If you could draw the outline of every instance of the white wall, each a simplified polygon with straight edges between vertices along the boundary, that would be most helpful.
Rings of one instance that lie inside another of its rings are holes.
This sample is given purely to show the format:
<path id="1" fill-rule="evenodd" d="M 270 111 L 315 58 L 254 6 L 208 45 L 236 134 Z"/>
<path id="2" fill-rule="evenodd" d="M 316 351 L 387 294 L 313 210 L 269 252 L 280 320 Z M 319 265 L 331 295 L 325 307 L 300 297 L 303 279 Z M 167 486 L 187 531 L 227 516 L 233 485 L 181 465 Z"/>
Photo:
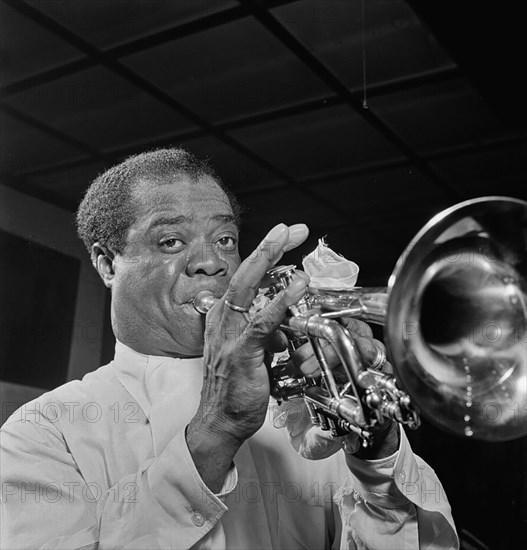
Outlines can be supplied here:
<path id="1" fill-rule="evenodd" d="M 79 378 L 100 366 L 105 300 L 107 290 L 89 260 L 88 254 L 76 234 L 73 214 L 43 201 L 36 199 L 10 188 L 0 185 L 0 229 L 20 237 L 54 249 L 62 253 L 79 259 L 81 263 L 75 308 L 74 323 L 68 368 L 68 380 Z M 40 390 L 11 383 L 2 383 L 0 389 L 0 399 L 4 404 L 10 399 L 23 400 L 26 395 L 28 399 L 35 397 Z"/>

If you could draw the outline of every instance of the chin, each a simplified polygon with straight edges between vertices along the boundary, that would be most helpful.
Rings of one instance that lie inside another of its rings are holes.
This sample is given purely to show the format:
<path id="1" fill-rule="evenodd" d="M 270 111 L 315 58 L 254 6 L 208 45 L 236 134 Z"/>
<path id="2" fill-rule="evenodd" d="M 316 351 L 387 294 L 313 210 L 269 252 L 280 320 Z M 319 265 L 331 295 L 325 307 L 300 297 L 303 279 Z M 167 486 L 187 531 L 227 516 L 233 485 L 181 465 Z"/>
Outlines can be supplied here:
<path id="1" fill-rule="evenodd" d="M 185 346 L 185 350 L 188 350 L 188 355 L 203 355 L 204 345 L 204 340 L 202 334 L 200 337 L 193 340 L 188 340 Z"/>
<path id="2" fill-rule="evenodd" d="M 193 318 L 188 320 L 184 325 L 184 330 L 183 334 L 179 332 L 174 335 L 174 340 L 179 343 L 179 345 L 184 353 L 188 355 L 202 355 L 204 347 L 204 317 L 198 314 L 199 317 L 192 316 Z"/>

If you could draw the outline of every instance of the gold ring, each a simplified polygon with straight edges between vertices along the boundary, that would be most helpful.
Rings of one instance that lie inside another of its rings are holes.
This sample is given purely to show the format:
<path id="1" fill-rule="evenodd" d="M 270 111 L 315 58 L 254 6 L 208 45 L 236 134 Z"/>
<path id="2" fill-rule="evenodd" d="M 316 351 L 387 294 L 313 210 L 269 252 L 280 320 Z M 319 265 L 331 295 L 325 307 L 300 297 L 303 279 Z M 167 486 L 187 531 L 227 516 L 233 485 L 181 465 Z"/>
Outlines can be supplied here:
<path id="1" fill-rule="evenodd" d="M 370 368 L 377 369 L 382 367 L 386 361 L 386 354 L 383 348 L 377 347 L 377 353 L 375 359 L 371 365 L 370 364 Z"/>
<path id="2" fill-rule="evenodd" d="M 232 310 L 235 311 L 243 313 L 248 313 L 249 311 L 249 309 L 247 308 L 235 305 L 226 300 L 224 301 L 225 305 Z"/>

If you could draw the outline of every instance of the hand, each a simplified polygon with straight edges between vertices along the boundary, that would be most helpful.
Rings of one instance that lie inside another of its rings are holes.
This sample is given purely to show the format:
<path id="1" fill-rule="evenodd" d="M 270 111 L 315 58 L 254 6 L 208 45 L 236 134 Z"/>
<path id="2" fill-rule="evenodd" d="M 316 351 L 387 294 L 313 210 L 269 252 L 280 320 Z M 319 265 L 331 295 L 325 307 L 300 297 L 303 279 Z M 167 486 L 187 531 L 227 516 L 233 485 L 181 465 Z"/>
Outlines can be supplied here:
<path id="1" fill-rule="evenodd" d="M 311 424 L 307 410 L 304 405 L 300 415 L 297 404 L 295 410 L 291 409 L 289 416 L 292 421 L 286 423 L 292 445 L 303 456 L 308 459 L 317 460 L 330 456 L 342 448 L 360 458 L 367 459 L 373 459 L 388 456 L 397 450 L 399 444 L 397 423 L 386 420 L 384 424 L 373 429 L 373 443 L 371 447 L 365 448 L 361 446 L 358 436 L 353 433 L 342 437 L 333 437 L 331 433 Z M 366 323 L 349 317 L 346 321 L 346 327 L 351 334 L 355 345 L 367 366 L 371 366 L 377 360 L 379 351 L 385 352 L 384 344 L 373 337 L 372 329 Z M 291 359 L 293 369 L 300 375 L 310 377 L 317 376 L 320 372 L 319 364 L 309 343 L 305 344 L 293 353 Z M 338 380 L 340 362 L 335 352 L 329 343 L 322 341 L 322 345 L 329 367 L 335 369 L 334 374 Z M 393 370 L 389 362 L 385 361 L 380 370 L 388 374 L 392 374 Z"/>
<path id="2" fill-rule="evenodd" d="M 351 334 L 354 344 L 358 349 L 359 354 L 368 366 L 372 365 L 375 361 L 379 350 L 386 352 L 384 344 L 380 341 L 374 338 L 371 327 L 366 323 L 360 320 L 353 318 L 345 318 L 345 325 L 347 329 Z M 319 364 L 314 354 L 310 344 L 305 344 L 296 350 L 291 357 L 293 364 L 298 374 L 310 377 L 317 376 L 320 372 Z M 340 363 L 336 353 L 330 343 L 321 339 L 321 344 L 324 350 L 324 354 L 327 359 L 330 368 L 338 367 Z M 391 372 L 391 365 L 386 361 L 383 366 L 383 372 Z"/>
<path id="3" fill-rule="evenodd" d="M 247 313 L 232 308 L 249 308 L 257 293 L 262 279 L 268 270 L 279 261 L 283 253 L 299 245 L 308 237 L 307 227 L 302 224 L 289 227 L 281 223 L 271 231 L 249 258 L 244 261 L 234 275 L 225 296 L 207 313 L 204 350 L 204 382 L 198 411 L 187 427 L 187 443 L 197 468 L 204 482 L 213 490 L 220 489 L 225 476 L 240 445 L 260 428 L 265 418 L 270 392 L 268 372 L 265 362 L 266 348 L 271 337 L 285 316 L 288 307 L 298 302 L 305 292 L 307 284 L 307 275 L 295 275 L 290 285 L 250 319 Z"/>

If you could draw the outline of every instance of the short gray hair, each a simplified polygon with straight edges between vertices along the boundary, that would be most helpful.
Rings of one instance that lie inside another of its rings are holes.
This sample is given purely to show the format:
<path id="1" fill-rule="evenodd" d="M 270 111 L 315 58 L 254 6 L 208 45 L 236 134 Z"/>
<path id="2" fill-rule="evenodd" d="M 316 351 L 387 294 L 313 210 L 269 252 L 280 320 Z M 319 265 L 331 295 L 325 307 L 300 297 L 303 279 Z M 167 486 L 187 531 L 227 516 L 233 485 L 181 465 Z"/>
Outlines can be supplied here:
<path id="1" fill-rule="evenodd" d="M 153 185 L 167 177 L 176 174 L 185 175 L 194 181 L 207 177 L 212 178 L 226 194 L 230 202 L 237 225 L 240 223 L 241 208 L 235 196 L 223 183 L 208 161 L 197 157 L 183 148 L 169 148 L 150 151 L 132 156 L 98 176 L 88 188 L 78 209 L 76 217 L 77 232 L 90 254 L 93 243 L 98 242 L 121 254 L 126 246 L 126 233 L 135 220 L 135 210 L 132 201 L 132 192 L 139 179 Z"/>

